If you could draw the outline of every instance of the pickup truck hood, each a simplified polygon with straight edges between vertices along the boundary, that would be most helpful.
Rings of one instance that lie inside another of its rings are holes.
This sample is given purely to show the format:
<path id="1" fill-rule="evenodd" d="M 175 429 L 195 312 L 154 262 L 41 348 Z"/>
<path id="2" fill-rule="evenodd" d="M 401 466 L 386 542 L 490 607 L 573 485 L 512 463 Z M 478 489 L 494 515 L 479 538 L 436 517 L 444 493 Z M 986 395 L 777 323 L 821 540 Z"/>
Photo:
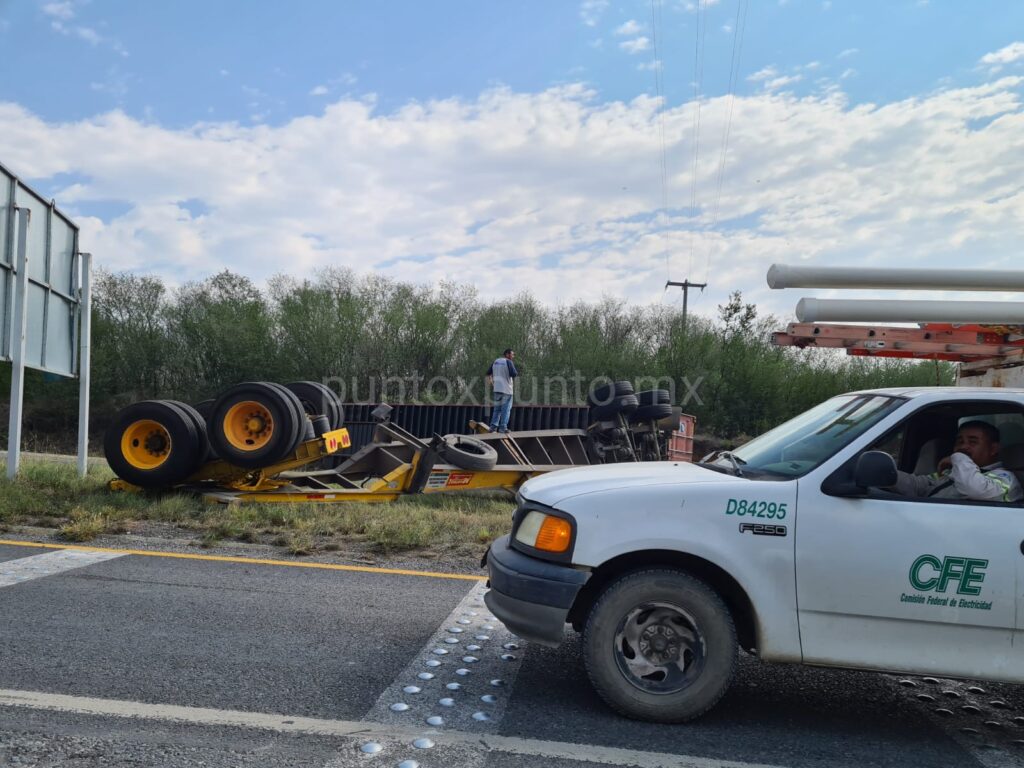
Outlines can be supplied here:
<path id="1" fill-rule="evenodd" d="M 658 462 L 618 463 L 575 468 L 552 472 L 531 479 L 521 487 L 520 492 L 523 498 L 549 506 L 555 506 L 573 496 L 624 488 L 666 484 L 721 483 L 735 482 L 737 478 L 696 464 L 662 461 Z"/>

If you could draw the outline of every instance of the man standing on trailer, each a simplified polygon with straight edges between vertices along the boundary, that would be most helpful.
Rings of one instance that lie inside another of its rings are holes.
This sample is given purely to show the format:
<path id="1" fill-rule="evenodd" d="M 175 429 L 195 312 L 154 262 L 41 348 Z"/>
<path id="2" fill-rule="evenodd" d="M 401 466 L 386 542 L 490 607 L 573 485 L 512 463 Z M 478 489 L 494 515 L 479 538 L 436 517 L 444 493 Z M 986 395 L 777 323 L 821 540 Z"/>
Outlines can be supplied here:
<path id="1" fill-rule="evenodd" d="M 516 353 L 510 348 L 506 348 L 502 354 L 492 363 L 487 372 L 487 379 L 493 388 L 493 403 L 491 419 L 489 425 L 490 431 L 507 432 L 513 397 L 513 380 L 519 375 L 513 361 Z"/>

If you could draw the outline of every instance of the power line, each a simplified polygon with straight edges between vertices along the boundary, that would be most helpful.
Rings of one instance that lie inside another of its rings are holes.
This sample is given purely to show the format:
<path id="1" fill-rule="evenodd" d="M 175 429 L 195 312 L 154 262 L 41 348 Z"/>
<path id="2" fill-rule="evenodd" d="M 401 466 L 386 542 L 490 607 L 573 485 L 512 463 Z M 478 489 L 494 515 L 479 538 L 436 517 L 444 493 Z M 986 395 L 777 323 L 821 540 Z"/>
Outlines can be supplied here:
<path id="1" fill-rule="evenodd" d="M 665 132 L 665 103 L 662 64 L 658 46 L 658 29 L 661 4 L 660 0 L 651 0 L 652 37 L 654 61 L 653 63 L 659 123 L 661 150 L 661 209 L 663 213 L 668 207 L 667 174 L 667 156 Z M 670 276 L 669 251 L 665 249 L 666 281 Z"/>
<path id="2" fill-rule="evenodd" d="M 694 86 L 695 104 L 693 130 L 694 147 L 690 202 L 691 216 L 695 214 L 697 206 L 697 179 L 700 137 L 701 99 L 704 52 L 704 37 L 706 25 L 706 18 L 702 24 L 702 18 L 705 13 L 707 0 L 698 0 L 695 42 Z M 690 230 L 690 249 L 688 265 L 688 274 L 692 273 L 694 252 L 693 226 Z"/>
<path id="3" fill-rule="evenodd" d="M 742 51 L 743 38 L 745 30 L 748 5 L 747 0 L 737 0 L 736 21 L 734 27 L 733 47 L 731 56 L 727 98 L 727 117 L 724 129 L 718 168 L 714 201 L 711 229 L 715 229 L 717 225 L 724 178 L 724 168 L 727 155 L 735 97 L 735 83 Z M 705 280 L 709 274 L 712 245 L 708 243 L 705 268 Z"/>

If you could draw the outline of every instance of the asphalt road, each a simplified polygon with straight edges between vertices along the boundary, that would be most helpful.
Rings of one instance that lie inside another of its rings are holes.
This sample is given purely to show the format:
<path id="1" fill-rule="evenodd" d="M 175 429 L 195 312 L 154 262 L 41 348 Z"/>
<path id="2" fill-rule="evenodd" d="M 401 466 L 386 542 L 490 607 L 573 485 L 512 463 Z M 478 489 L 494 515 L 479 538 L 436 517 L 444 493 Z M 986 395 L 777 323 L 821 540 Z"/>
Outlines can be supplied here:
<path id="1" fill-rule="evenodd" d="M 716 709 L 692 725 L 661 726 L 624 720 L 607 711 L 587 684 L 575 634 L 558 650 L 533 646 L 514 639 L 480 604 L 483 585 L 473 580 L 130 555 L 67 553 L 0 545 L 0 765 L 26 766 L 348 766 L 396 766 L 411 759 L 421 766 L 691 766 L 698 768 L 1024 765 L 1024 693 L 1010 687 L 762 664 L 745 656 L 733 687 Z M 380 748 L 375 754 L 360 751 L 368 743 Z"/>

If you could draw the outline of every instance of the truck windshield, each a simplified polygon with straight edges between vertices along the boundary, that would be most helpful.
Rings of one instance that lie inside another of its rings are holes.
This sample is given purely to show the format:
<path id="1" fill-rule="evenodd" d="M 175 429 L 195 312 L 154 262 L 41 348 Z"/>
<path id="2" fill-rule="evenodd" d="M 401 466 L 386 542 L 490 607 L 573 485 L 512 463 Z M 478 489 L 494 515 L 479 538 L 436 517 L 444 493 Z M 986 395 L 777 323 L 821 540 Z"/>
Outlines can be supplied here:
<path id="1" fill-rule="evenodd" d="M 802 476 L 829 458 L 895 409 L 905 399 L 874 394 L 836 396 L 732 451 L 732 459 L 726 456 L 714 457 L 711 462 L 717 466 L 731 466 L 733 460 L 742 466 L 742 475 L 762 474 L 791 478 Z"/>

